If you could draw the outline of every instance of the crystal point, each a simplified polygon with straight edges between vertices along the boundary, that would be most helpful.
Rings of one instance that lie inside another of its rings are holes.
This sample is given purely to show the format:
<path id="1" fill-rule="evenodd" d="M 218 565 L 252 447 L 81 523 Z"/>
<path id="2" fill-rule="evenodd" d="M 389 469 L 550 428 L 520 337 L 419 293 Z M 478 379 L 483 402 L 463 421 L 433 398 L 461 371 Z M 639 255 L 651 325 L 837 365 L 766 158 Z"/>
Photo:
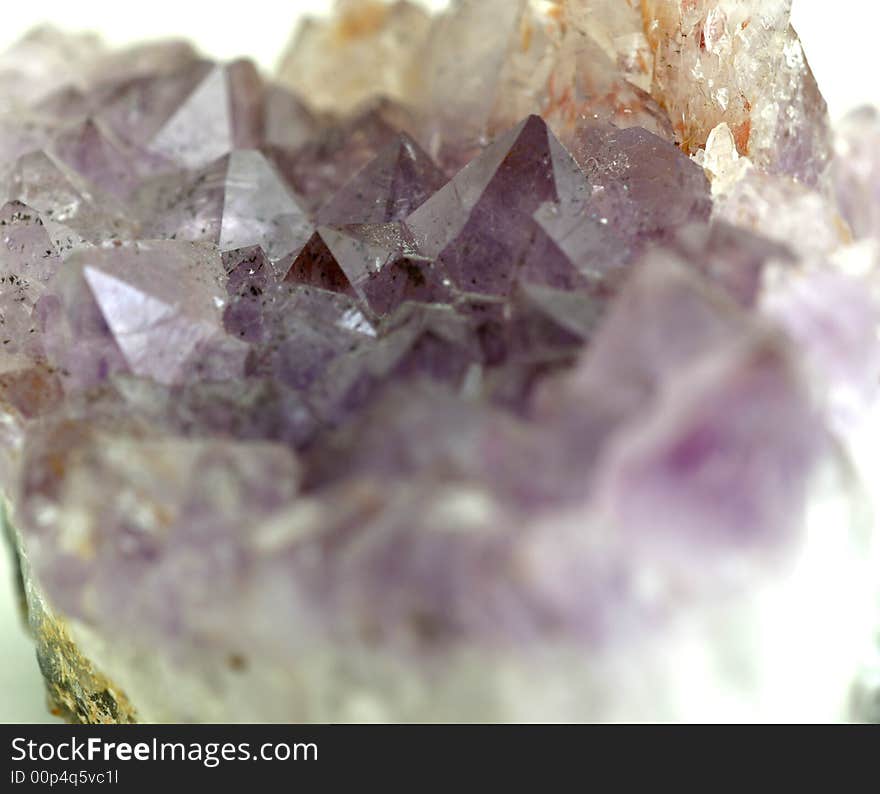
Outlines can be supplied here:
<path id="1" fill-rule="evenodd" d="M 208 73 L 159 130 L 148 146 L 151 150 L 188 168 L 199 168 L 236 148 L 250 148 L 258 144 L 261 138 L 261 82 L 253 65 L 246 61 L 239 61 L 226 66 L 216 66 Z"/>
<path id="2" fill-rule="evenodd" d="M 368 224 L 379 224 L 402 220 L 447 182 L 445 176 L 415 141 L 408 135 L 402 134 L 391 143 L 334 195 L 329 203 L 318 211 L 317 220 L 321 225 Z"/>

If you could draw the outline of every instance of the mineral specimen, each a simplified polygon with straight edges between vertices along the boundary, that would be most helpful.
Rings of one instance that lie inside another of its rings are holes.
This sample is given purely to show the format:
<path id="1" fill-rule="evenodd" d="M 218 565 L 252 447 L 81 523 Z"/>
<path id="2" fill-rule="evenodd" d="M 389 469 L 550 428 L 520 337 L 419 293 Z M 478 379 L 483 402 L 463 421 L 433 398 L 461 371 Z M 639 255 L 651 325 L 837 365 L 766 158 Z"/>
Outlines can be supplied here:
<path id="1" fill-rule="evenodd" d="M 459 0 L 435 16 L 409 1 L 340 0 L 336 16 L 303 24 L 273 81 L 247 61 L 214 64 L 178 41 L 110 53 L 91 41 L 39 30 L 0 60 L 0 477 L 27 605 L 52 703 L 68 718 L 83 721 L 439 721 L 872 718 L 870 674 L 857 679 L 863 624 L 844 631 L 842 616 L 869 597 L 850 587 L 871 573 L 865 535 L 849 528 L 880 378 L 876 114 L 847 121 L 833 156 L 826 110 L 789 21 L 790 0 Z M 811 567 L 817 548 L 848 587 L 836 587 Z"/>

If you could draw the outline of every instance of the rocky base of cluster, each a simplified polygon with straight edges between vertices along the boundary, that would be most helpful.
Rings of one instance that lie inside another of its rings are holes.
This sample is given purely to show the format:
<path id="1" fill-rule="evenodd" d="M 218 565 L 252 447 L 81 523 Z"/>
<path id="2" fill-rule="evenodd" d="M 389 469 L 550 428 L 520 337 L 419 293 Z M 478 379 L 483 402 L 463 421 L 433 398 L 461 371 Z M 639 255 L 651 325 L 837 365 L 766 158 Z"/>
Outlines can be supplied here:
<path id="1" fill-rule="evenodd" d="M 71 723 L 92 724 L 124 724 L 138 722 L 137 714 L 120 688 L 107 679 L 84 654 L 73 639 L 64 619 L 53 613 L 42 590 L 32 574 L 19 534 L 9 521 L 7 509 L 4 505 L 0 519 L 13 566 L 21 616 L 34 641 L 37 661 L 45 683 L 48 709 L 51 714 Z"/>

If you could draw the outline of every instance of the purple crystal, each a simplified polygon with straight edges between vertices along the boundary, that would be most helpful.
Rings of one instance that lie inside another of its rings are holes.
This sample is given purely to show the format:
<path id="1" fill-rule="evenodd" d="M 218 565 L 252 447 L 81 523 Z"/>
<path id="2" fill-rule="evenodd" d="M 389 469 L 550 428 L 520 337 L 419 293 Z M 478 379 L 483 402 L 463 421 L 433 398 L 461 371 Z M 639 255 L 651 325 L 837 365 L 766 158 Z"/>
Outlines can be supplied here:
<path id="1" fill-rule="evenodd" d="M 138 186 L 143 178 L 163 166 L 162 160 L 118 139 L 99 122 L 89 119 L 64 130 L 51 142 L 50 151 L 62 163 L 108 194 L 124 199 Z"/>
<path id="2" fill-rule="evenodd" d="M 28 205 L 38 212 L 56 248 L 63 253 L 84 242 L 95 243 L 110 239 L 132 238 L 135 226 L 131 218 L 126 216 L 115 199 L 104 193 L 88 180 L 45 151 L 38 151 L 24 155 L 16 161 L 9 177 L 9 196 Z"/>
<path id="3" fill-rule="evenodd" d="M 379 224 L 402 220 L 447 182 L 444 175 L 415 141 L 404 133 L 391 143 L 334 195 L 330 202 L 319 210 L 316 220 L 323 225 L 346 224 Z"/>
<path id="4" fill-rule="evenodd" d="M 252 64 L 246 61 L 239 61 L 226 66 L 214 66 L 153 137 L 149 145 L 150 150 L 164 156 L 185 167 L 192 168 L 201 167 L 236 148 L 252 148 L 260 142 L 262 135 L 261 81 Z"/>
<path id="5" fill-rule="evenodd" d="M 436 17 L 411 4 L 344 0 L 333 19 L 305 24 L 275 79 L 245 61 L 213 63 L 176 41 L 110 54 L 87 40 L 42 32 L 0 61 L 0 478 L 28 565 L 28 584 L 113 687 L 69 699 L 72 718 L 208 721 L 663 720 L 694 716 L 693 680 L 705 680 L 747 717 L 766 716 L 761 694 L 786 688 L 786 677 L 745 649 L 781 642 L 761 610 L 814 551 L 814 477 L 858 456 L 880 384 L 876 271 L 877 196 L 871 148 L 877 120 L 865 114 L 848 121 L 832 171 L 838 204 L 822 190 L 828 155 L 825 111 L 790 25 L 787 1 L 645 0 L 641 3 L 460 0 Z M 798 626 L 811 607 L 782 598 L 770 604 Z M 824 627 L 811 627 L 800 661 L 811 662 Z M 825 519 L 836 553 L 848 539 L 843 523 Z"/>
<path id="6" fill-rule="evenodd" d="M 300 202 L 261 153 L 255 150 L 236 150 L 195 173 L 177 172 L 144 183 L 134 201 L 146 218 L 145 225 L 148 237 L 215 242 L 223 252 L 250 246 L 262 246 L 272 261 L 297 254 L 308 239 L 313 227 Z"/>
<path id="7" fill-rule="evenodd" d="M 309 209 L 315 212 L 329 201 L 337 191 L 379 155 L 397 142 L 401 133 L 407 131 L 407 112 L 386 102 L 368 108 L 349 118 L 331 120 L 316 130 L 313 137 L 297 145 L 271 145 L 267 147 L 267 155 L 296 192 L 307 200 Z"/>
<path id="8" fill-rule="evenodd" d="M 535 219 L 580 269 L 587 274 L 600 273 L 631 262 L 646 244 L 667 239 L 674 230 L 686 224 L 708 220 L 711 210 L 708 182 L 701 170 L 673 146 L 640 128 L 617 130 L 613 127 L 589 123 L 581 126 L 580 134 L 581 158 L 589 184 L 589 191 L 577 187 L 556 204 L 545 204 L 536 212 Z"/>
<path id="9" fill-rule="evenodd" d="M 570 288 L 583 281 L 574 264 L 532 218 L 538 209 L 548 203 L 569 203 L 586 194 L 589 185 L 569 155 L 552 135 L 543 120 L 533 115 L 493 143 L 449 183 L 407 218 L 405 224 L 412 234 L 419 253 L 438 261 L 458 287 L 467 291 L 506 295 L 517 281 L 523 280 Z"/>
<path id="10" fill-rule="evenodd" d="M 2 356 L 27 352 L 38 357 L 40 341 L 37 321 L 33 314 L 34 307 L 44 291 L 46 283 L 58 268 L 59 256 L 37 212 L 20 202 L 11 202 L 0 208 L 0 316 Z"/>
<path id="11" fill-rule="evenodd" d="M 451 295 L 450 285 L 440 264 L 417 253 L 407 229 L 396 223 L 380 224 L 355 224 L 337 227 L 321 226 L 294 262 L 284 279 L 289 282 L 309 284 L 359 297 L 373 313 L 380 315 L 388 314 L 405 301 L 447 302 Z"/>
<path id="12" fill-rule="evenodd" d="M 209 247 L 183 242 L 156 242 L 108 246 L 100 249 L 82 249 L 68 257 L 56 280 L 48 285 L 41 310 L 49 358 L 76 382 L 100 380 L 115 372 L 132 372 L 166 384 L 182 378 L 193 357 L 205 355 L 205 349 L 218 342 L 223 333 L 220 312 L 225 303 L 219 258 Z M 226 350 L 226 356 L 239 360 L 238 370 L 243 366 L 244 347 Z M 71 344 L 71 339 L 81 336 L 85 344 Z"/>
<path id="13" fill-rule="evenodd" d="M 658 543 L 676 556 L 675 543 L 689 544 L 694 535 L 710 548 L 718 542 L 738 554 L 752 543 L 777 548 L 800 526 L 805 474 L 811 468 L 822 433 L 804 433 L 818 419 L 808 393 L 783 340 L 754 327 L 745 315 L 693 276 L 672 263 L 646 262 L 618 300 L 573 379 L 568 399 L 601 400 L 605 407 L 604 467 L 596 476 L 600 501 L 626 531 L 644 535 L 639 542 Z M 638 414 L 642 419 L 620 435 L 620 429 Z M 730 482 L 747 483 L 747 487 L 731 489 Z"/>
<path id="14" fill-rule="evenodd" d="M 122 138 L 135 144 L 147 147 L 178 108 L 207 76 L 212 68 L 210 63 L 201 59 L 195 59 L 170 71 L 130 76 L 103 86 L 97 86 L 89 102 L 97 106 L 89 109 L 96 117 L 108 125 Z"/>

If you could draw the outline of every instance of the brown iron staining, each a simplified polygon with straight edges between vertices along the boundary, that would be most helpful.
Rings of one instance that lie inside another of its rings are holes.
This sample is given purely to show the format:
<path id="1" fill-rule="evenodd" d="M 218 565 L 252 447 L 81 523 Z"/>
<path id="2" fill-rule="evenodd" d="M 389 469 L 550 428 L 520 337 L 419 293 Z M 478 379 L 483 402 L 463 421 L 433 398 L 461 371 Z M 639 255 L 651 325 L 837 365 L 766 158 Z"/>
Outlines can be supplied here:
<path id="1" fill-rule="evenodd" d="M 367 2 L 345 3 L 336 26 L 336 34 L 341 43 L 360 38 L 366 38 L 376 34 L 383 28 L 388 12 L 388 4 L 374 0 Z"/>
<path id="2" fill-rule="evenodd" d="M 81 654 L 72 640 L 63 622 L 49 615 L 43 614 L 37 619 L 35 628 L 33 616 L 30 621 L 37 651 L 37 660 L 45 681 L 49 711 L 70 723 L 91 724 L 113 724 L 134 723 L 138 721 L 136 713 L 123 692 L 115 686 Z"/>
<path id="3" fill-rule="evenodd" d="M 35 643 L 37 661 L 44 680 L 49 711 L 69 723 L 88 724 L 122 724 L 138 722 L 136 711 L 120 688 L 115 685 L 82 654 L 72 639 L 64 621 L 50 612 L 42 598 L 36 592 L 36 587 L 29 574 L 19 546 L 18 535 L 9 522 L 4 504 L 0 509 L 0 518 L 13 560 L 20 606 L 24 621 Z"/>
<path id="4" fill-rule="evenodd" d="M 709 22 L 705 17 L 696 28 L 684 30 L 683 18 L 700 10 L 700 0 L 640 0 L 643 30 L 655 59 L 654 83 L 651 87 L 651 94 L 672 120 L 677 144 L 686 154 L 691 155 L 704 148 L 710 133 L 720 122 L 727 122 L 733 134 L 737 150 L 741 156 L 749 156 L 752 131 L 752 105 L 747 97 L 741 96 L 741 102 L 722 109 L 707 97 L 705 108 L 697 109 L 681 103 L 670 60 L 670 47 L 680 54 L 690 37 L 698 36 L 700 54 L 708 56 L 706 26 Z M 740 26 L 745 29 L 751 20 L 747 20 Z"/>

